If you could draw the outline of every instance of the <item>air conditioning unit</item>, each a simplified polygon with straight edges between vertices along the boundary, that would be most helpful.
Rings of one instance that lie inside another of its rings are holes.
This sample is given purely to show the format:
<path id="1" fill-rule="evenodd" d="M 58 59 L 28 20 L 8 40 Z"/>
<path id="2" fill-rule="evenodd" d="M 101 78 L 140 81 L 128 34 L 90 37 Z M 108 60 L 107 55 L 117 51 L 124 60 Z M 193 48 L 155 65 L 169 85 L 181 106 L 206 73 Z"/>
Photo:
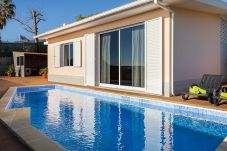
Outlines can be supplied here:
<path id="1" fill-rule="evenodd" d="M 31 68 L 25 68 L 25 76 L 31 76 L 32 71 Z"/>

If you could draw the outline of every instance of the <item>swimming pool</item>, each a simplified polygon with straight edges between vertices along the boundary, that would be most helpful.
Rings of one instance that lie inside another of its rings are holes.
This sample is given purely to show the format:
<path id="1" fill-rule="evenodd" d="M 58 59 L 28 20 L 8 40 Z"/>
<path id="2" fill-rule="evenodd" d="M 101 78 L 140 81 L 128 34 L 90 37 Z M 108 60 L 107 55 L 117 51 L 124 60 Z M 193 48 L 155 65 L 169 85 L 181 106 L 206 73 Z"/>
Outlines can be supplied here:
<path id="1" fill-rule="evenodd" d="M 39 87 L 30 87 L 18 88 L 7 107 L 9 109 L 31 107 L 31 124 L 37 129 L 47 136 L 61 145 L 67 150 L 99 150 L 103 151 L 110 150 L 121 150 L 136 151 L 143 150 L 166 151 L 213 151 L 222 141 L 227 135 L 227 117 L 225 112 L 215 113 L 215 111 L 178 105 L 174 104 L 127 97 L 111 94 L 73 88 L 62 86 L 43 86 Z"/>

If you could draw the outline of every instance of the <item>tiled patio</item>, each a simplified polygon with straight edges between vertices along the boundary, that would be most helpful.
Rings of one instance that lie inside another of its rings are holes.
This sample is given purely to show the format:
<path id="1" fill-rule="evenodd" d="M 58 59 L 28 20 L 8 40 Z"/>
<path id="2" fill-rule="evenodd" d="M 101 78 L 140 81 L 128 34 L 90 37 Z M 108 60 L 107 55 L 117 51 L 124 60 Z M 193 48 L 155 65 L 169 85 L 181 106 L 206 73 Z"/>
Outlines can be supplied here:
<path id="1" fill-rule="evenodd" d="M 29 151 L 30 149 L 28 147 L 18 140 L 18 138 L 13 135 L 3 124 L 0 124 L 0 139 L 1 141 L 0 146 L 0 150 L 3 151 Z"/>
<path id="2" fill-rule="evenodd" d="M 18 138 L 1 123 L 0 124 L 0 139 L 1 141 L 0 146 L 0 150 L 9 151 L 26 151 L 30 150 L 27 146 L 22 143 Z M 8 90 L 9 87 L 19 86 L 32 85 L 42 84 L 46 84 L 48 83 L 46 79 L 43 79 L 39 77 L 23 78 L 16 78 L 0 77 L 0 98 L 2 97 L 4 93 Z"/>
<path id="3" fill-rule="evenodd" d="M 79 86 L 74 86 L 74 87 L 86 89 L 90 89 L 98 91 L 102 91 L 114 93 L 124 95 L 137 97 L 141 97 L 150 99 L 155 98 L 155 100 L 160 99 L 169 102 L 173 102 L 181 104 L 185 104 L 189 105 L 196 106 L 213 109 L 222 110 L 227 111 L 227 103 L 223 103 L 223 104 L 217 107 L 210 105 L 207 101 L 203 101 L 194 99 L 192 99 L 188 101 L 182 101 L 181 97 L 173 97 L 169 98 L 157 96 L 153 96 L 145 93 L 128 92 L 121 90 L 116 90 L 104 88 L 98 88 Z M 8 90 L 9 87 L 22 86 L 42 85 L 49 84 L 56 84 L 52 82 L 48 82 L 47 79 L 43 79 L 42 77 L 28 77 L 24 78 L 12 77 L 13 78 L 7 77 L 0 77 L 0 98 L 2 97 L 4 93 Z M 0 140 L 4 140 L 3 142 L 1 141 L 0 146 L 0 150 L 5 150 L 3 149 L 10 150 L 30 150 L 18 140 L 16 136 L 15 136 L 9 131 L 7 129 L 4 125 L 0 123 Z"/>
<path id="4" fill-rule="evenodd" d="M 70 85 L 71 86 L 79 88 L 92 89 L 92 90 L 109 92 L 118 94 L 122 95 L 126 95 L 130 96 L 147 98 L 150 99 L 154 98 L 159 99 L 161 99 L 168 102 L 172 102 L 189 105 L 197 106 L 207 108 L 220 110 L 227 111 L 227 102 L 223 102 L 220 106 L 216 107 L 210 104 L 206 101 L 199 100 L 195 99 L 191 99 L 187 101 L 182 101 L 181 97 L 180 96 L 174 97 L 163 97 L 150 95 L 146 93 L 138 93 L 134 91 L 127 91 L 114 89 L 102 88 L 97 88 L 84 86 L 80 86 Z M 28 77 L 24 78 L 16 77 L 0 77 L 0 97 L 7 91 L 9 87 L 22 86 L 42 85 L 49 84 L 57 84 L 53 82 L 48 82 L 47 79 L 45 79 L 41 77 L 37 76 L 39 77 Z M 66 85 L 68 84 L 64 84 L 62 85 Z"/>

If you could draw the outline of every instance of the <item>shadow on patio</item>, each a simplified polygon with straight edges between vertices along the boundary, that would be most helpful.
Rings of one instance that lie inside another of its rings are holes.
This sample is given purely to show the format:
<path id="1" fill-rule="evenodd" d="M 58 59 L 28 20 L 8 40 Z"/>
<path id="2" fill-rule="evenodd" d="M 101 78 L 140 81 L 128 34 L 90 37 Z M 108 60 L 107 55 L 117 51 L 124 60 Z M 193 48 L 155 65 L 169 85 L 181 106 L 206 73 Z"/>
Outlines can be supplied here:
<path id="1" fill-rule="evenodd" d="M 25 78 L 11 77 L 0 77 L 0 98 L 2 97 L 7 90 L 11 87 L 20 86 L 33 85 L 37 85 L 48 84 L 47 79 L 43 79 L 39 77 L 29 77 Z M 6 150 L 25 151 L 30 150 L 24 143 L 20 141 L 18 137 L 17 137 L 0 121 L 0 139 L 1 141 L 0 146 L 0 150 Z"/>

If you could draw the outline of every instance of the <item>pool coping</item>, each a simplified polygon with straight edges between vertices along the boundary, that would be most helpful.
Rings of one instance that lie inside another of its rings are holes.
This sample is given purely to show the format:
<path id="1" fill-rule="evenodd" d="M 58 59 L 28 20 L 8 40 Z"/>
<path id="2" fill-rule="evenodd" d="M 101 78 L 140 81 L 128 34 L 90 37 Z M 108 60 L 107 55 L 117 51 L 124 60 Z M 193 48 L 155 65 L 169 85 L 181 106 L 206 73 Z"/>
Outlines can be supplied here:
<path id="1" fill-rule="evenodd" d="M 53 150 L 60 151 L 65 150 L 63 147 L 56 142 L 50 139 L 35 128 L 31 126 L 30 121 L 30 108 L 26 108 L 14 109 L 6 110 L 6 109 L 9 104 L 11 100 L 13 95 L 16 93 L 16 89 L 19 88 L 41 87 L 44 86 L 56 86 L 70 88 L 77 89 L 81 89 L 91 91 L 93 91 L 104 94 L 109 94 L 121 96 L 125 97 L 125 96 L 129 98 L 144 99 L 148 101 L 156 101 L 169 104 L 195 108 L 221 112 L 223 113 L 227 113 L 226 111 L 212 109 L 200 107 L 173 102 L 169 102 L 164 100 L 165 99 L 154 98 L 150 99 L 142 97 L 131 96 L 126 94 L 119 94 L 115 93 L 107 92 L 92 90 L 84 88 L 76 88 L 72 86 L 68 86 L 59 84 L 47 84 L 45 85 L 24 86 L 16 87 L 10 87 L 6 93 L 0 99 L 0 122 L 3 122 L 9 129 L 10 130 L 15 133 L 16 136 L 24 143 L 33 150 L 38 151 L 49 150 Z M 216 149 L 216 151 L 223 151 L 227 150 L 227 136 L 220 144 Z"/>
<path id="2" fill-rule="evenodd" d="M 216 151 L 226 151 L 227 149 L 227 136 L 217 148 Z"/>
<path id="3" fill-rule="evenodd" d="M 35 128 L 31 126 L 30 121 L 30 108 L 13 109 L 9 110 L 5 110 L 5 109 L 12 98 L 13 95 L 18 87 L 12 87 L 8 89 L 8 90 L 2 97 L 0 100 L 0 122 L 1 122 L 12 132 L 19 138 L 21 142 L 28 146 L 31 150 L 40 151 L 49 150 L 60 151 L 64 151 L 65 149 L 56 142 L 50 139 Z"/>

